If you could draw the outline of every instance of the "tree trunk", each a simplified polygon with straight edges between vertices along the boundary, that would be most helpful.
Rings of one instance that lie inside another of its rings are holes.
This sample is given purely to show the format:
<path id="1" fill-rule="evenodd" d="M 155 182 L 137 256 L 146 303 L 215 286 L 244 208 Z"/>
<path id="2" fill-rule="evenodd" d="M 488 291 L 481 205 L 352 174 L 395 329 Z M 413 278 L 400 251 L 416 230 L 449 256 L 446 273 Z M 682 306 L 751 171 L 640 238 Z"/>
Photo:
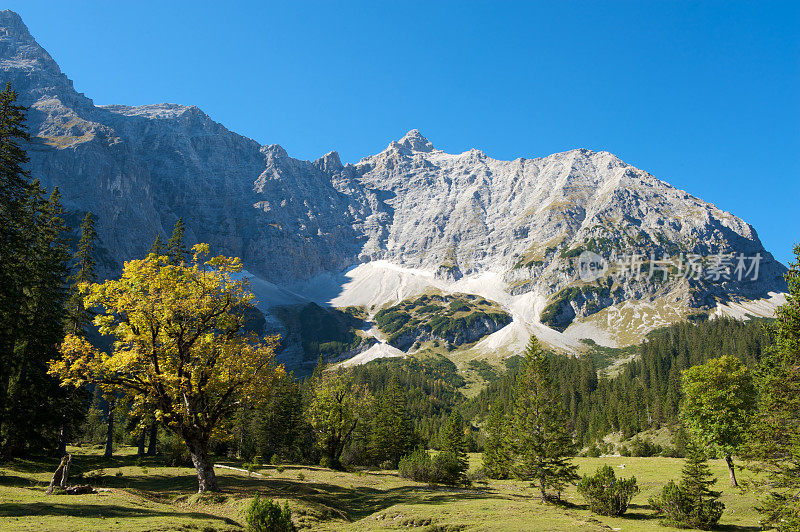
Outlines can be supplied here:
<path id="1" fill-rule="evenodd" d="M 158 432 L 158 428 L 156 420 L 153 420 L 150 428 L 148 449 L 146 454 L 151 456 L 156 454 L 157 438 Z"/>
<path id="2" fill-rule="evenodd" d="M 191 454 L 192 461 L 196 469 L 198 478 L 198 493 L 203 493 L 209 491 L 217 491 L 218 487 L 216 478 L 212 464 L 208 456 L 207 447 L 207 441 L 197 440 L 190 440 L 185 438 Z"/>
<path id="3" fill-rule="evenodd" d="M 146 433 L 144 428 L 142 428 L 139 437 L 138 441 L 137 456 L 141 457 L 145 455 L 145 451 Z"/>
<path id="4" fill-rule="evenodd" d="M 69 465 L 71 458 L 71 454 L 65 454 L 62 458 L 60 463 L 53 475 L 47 490 L 46 493 L 48 495 L 52 494 L 56 485 L 58 485 L 65 489 L 67 480 Z"/>
<path id="5" fill-rule="evenodd" d="M 114 422 L 115 399 L 112 395 L 107 402 L 107 431 L 104 458 L 111 458 L 113 454 L 113 444 Z"/>
<path id="6" fill-rule="evenodd" d="M 59 435 L 58 446 L 57 451 L 59 456 L 63 456 L 66 452 L 67 438 L 67 432 L 66 423 L 61 425 L 59 431 Z"/>
<path id="7" fill-rule="evenodd" d="M 725 459 L 729 469 L 730 482 L 732 487 L 738 487 L 738 483 L 736 479 L 733 461 L 731 455 L 725 455 Z"/>

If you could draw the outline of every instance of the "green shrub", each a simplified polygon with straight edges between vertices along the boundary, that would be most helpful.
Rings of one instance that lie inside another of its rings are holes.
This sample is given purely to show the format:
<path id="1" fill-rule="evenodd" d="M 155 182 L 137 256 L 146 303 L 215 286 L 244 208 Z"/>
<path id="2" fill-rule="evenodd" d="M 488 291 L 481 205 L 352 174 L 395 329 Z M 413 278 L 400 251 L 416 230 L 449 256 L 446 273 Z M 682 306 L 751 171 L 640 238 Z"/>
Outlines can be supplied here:
<path id="1" fill-rule="evenodd" d="M 419 446 L 416 450 L 400 459 L 398 467 L 398 472 L 399 476 L 420 482 L 431 482 L 432 460 L 428 452 L 423 448 Z"/>
<path id="2" fill-rule="evenodd" d="M 654 443 L 647 439 L 640 439 L 637 435 L 630 443 L 630 448 L 631 456 L 638 457 L 649 457 L 656 456 L 662 453 L 663 449 L 660 445 Z"/>
<path id="3" fill-rule="evenodd" d="M 459 485 L 467 482 L 464 477 L 464 466 L 455 453 L 443 451 L 437 454 L 432 460 L 431 467 L 430 482 L 451 485 Z"/>
<path id="4" fill-rule="evenodd" d="M 247 530 L 251 532 L 294 532 L 296 529 L 291 519 L 291 511 L 287 502 L 283 507 L 269 499 L 262 499 L 257 494 L 248 508 L 246 515 Z"/>
<path id="5" fill-rule="evenodd" d="M 632 498 L 640 492 L 635 476 L 628 479 L 617 479 L 613 467 L 606 465 L 597 470 L 594 476 L 584 475 L 577 485 L 578 492 L 585 498 L 592 512 L 606 516 L 619 516 L 625 513 Z"/>
<path id="6" fill-rule="evenodd" d="M 420 447 L 410 454 L 403 457 L 399 460 L 398 471 L 399 476 L 421 482 L 427 482 L 433 484 L 457 485 L 464 483 L 463 466 L 457 455 L 450 452 L 439 452 L 432 458 L 425 448 Z"/>
<path id="7" fill-rule="evenodd" d="M 589 446 L 586 452 L 586 456 L 589 457 L 595 458 L 600 457 L 602 453 L 600 449 L 596 444 L 591 444 L 593 445 Z"/>
<path id="8" fill-rule="evenodd" d="M 662 525 L 680 528 L 692 528 L 708 530 L 714 527 L 718 522 L 724 509 L 724 505 L 719 499 L 721 492 L 711 490 L 711 486 L 716 482 L 708 467 L 704 450 L 695 444 L 690 444 L 688 450 L 688 456 L 682 472 L 682 479 L 678 485 L 672 480 L 663 488 L 659 497 L 652 497 L 649 501 L 650 505 L 658 515 L 662 516 Z"/>

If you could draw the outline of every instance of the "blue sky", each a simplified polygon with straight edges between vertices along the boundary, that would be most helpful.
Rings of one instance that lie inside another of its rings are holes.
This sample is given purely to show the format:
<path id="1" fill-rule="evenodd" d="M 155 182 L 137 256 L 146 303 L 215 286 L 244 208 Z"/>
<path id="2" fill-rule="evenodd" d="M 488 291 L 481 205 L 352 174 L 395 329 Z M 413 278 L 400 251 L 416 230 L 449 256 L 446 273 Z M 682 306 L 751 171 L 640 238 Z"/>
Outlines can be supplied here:
<path id="1" fill-rule="evenodd" d="M 310 160 L 335 149 L 347 163 L 378 151 L 410 129 L 417 128 L 440 149 L 457 153 L 476 146 L 494 158 L 538 157 L 578 147 L 608 151 L 670 183 L 739 216 L 755 226 L 765 246 L 786 264 L 800 231 L 800 2 L 643 2 L 304 2 L 102 1 L 44 2 L 25 0 L 4 3 L 22 16 L 32 33 L 74 81 L 76 88 L 99 103 L 138 104 L 168 102 L 196 105 L 225 126 L 265 144 L 279 143 L 293 156 Z"/>

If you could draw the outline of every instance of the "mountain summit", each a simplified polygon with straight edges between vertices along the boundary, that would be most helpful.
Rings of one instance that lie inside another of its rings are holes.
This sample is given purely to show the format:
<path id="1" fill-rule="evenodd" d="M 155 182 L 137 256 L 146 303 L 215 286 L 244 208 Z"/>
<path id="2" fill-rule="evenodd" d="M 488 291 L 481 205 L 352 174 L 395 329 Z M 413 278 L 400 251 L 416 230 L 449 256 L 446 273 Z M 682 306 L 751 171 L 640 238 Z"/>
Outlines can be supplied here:
<path id="1" fill-rule="evenodd" d="M 536 159 L 495 160 L 476 150 L 451 155 L 438 150 L 415 128 L 386 150 L 345 166 L 334 151 L 313 162 L 291 158 L 279 145 L 264 146 L 226 129 L 195 107 L 174 104 L 97 106 L 73 89 L 72 83 L 33 38 L 15 12 L 0 12 L 0 83 L 11 82 L 29 111 L 31 174 L 49 187 L 58 186 L 76 221 L 88 210 L 97 215 L 104 275 L 114 275 L 124 260 L 145 254 L 157 234 L 166 237 L 179 216 L 185 221 L 190 242 L 209 242 L 216 251 L 240 257 L 263 291 L 258 295 L 265 313 L 271 305 L 307 299 L 342 306 L 358 304 L 372 314 L 384 304 L 427 291 L 476 293 L 500 303 L 513 317 L 513 324 L 492 335 L 486 349 L 522 339 L 532 331 L 546 335 L 554 345 L 585 337 L 610 345 L 631 343 L 652 328 L 700 311 L 710 313 L 739 304 L 740 313 L 769 314 L 770 303 L 749 304 L 784 290 L 783 267 L 765 250 L 751 225 L 604 152 L 573 150 Z M 760 257 L 757 279 L 679 275 L 669 268 L 654 279 L 620 271 L 623 256 L 642 256 L 642 267 L 693 256 L 709 269 L 719 257 Z M 612 264 L 603 276 L 588 281 L 581 278 L 584 251 Z"/>
<path id="2" fill-rule="evenodd" d="M 434 150 L 433 144 L 416 129 L 412 129 L 398 141 L 398 144 L 412 151 L 429 153 Z"/>

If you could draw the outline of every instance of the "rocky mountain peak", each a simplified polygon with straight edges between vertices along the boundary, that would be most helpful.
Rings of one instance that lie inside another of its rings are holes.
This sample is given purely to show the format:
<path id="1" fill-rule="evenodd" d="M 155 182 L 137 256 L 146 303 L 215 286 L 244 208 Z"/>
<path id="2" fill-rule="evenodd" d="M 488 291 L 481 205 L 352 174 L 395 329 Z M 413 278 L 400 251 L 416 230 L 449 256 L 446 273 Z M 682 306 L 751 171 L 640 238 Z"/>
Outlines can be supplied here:
<path id="1" fill-rule="evenodd" d="M 0 56 L 3 60 L 0 64 L 4 69 L 11 68 L 22 68 L 26 70 L 37 70 L 59 75 L 61 74 L 60 68 L 47 52 L 37 43 L 20 17 L 16 12 L 9 10 L 2 10 L 0 14 Z"/>
<path id="2" fill-rule="evenodd" d="M 317 159 L 314 164 L 324 172 L 333 173 L 340 171 L 343 167 L 338 152 L 332 151 Z"/>
<path id="3" fill-rule="evenodd" d="M 398 141 L 399 145 L 412 151 L 421 152 L 430 152 L 435 149 L 432 143 L 420 133 L 419 129 L 412 129 Z"/>
<path id="4" fill-rule="evenodd" d="M 0 36 L 15 38 L 15 39 L 32 41 L 33 39 L 27 27 L 24 23 L 21 18 L 16 12 L 9 10 L 2 10 L 0 13 Z"/>

